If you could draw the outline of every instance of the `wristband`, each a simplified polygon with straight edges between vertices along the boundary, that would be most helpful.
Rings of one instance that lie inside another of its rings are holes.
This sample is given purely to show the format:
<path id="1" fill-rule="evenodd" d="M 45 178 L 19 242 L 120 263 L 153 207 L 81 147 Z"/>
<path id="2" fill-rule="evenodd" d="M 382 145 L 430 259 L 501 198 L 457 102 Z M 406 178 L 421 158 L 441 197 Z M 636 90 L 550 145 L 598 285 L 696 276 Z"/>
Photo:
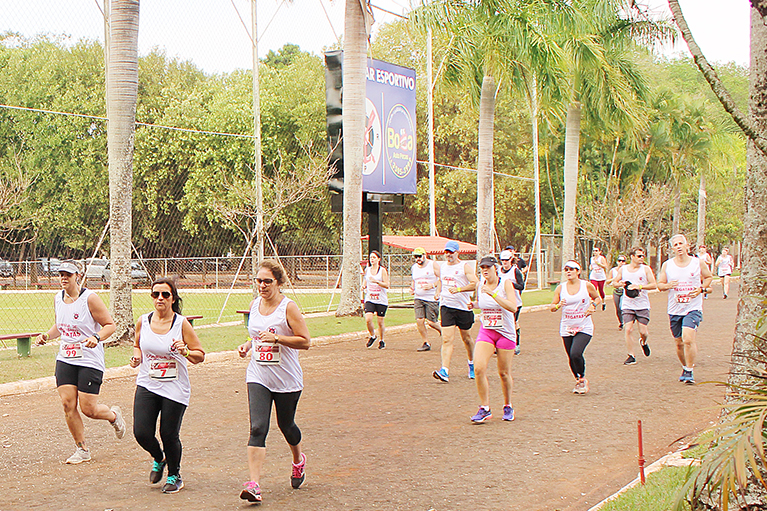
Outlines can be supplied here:
<path id="1" fill-rule="evenodd" d="M 639 284 L 639 289 L 642 290 L 643 289 L 643 285 L 641 284 Z"/>
<path id="2" fill-rule="evenodd" d="M 101 338 L 98 333 L 94 333 L 93 336 L 93 337 L 97 339 L 97 342 L 100 342 L 101 340 Z"/>
<path id="3" fill-rule="evenodd" d="M 498 294 L 498 293 L 499 292 L 495 292 L 490 295 L 494 298 L 496 298 Z"/>
<path id="4" fill-rule="evenodd" d="M 46 332 L 47 333 L 43 333 L 43 340 L 47 342 L 48 341 L 50 340 L 50 337 L 48 333 Z"/>
<path id="5" fill-rule="evenodd" d="M 593 306 L 596 308 L 597 307 L 597 303 L 592 301 L 591 304 Z"/>
<path id="6" fill-rule="evenodd" d="M 190 351 L 188 347 L 187 348 L 187 353 L 184 355 L 182 355 L 186 358 L 188 358 L 190 353 Z"/>

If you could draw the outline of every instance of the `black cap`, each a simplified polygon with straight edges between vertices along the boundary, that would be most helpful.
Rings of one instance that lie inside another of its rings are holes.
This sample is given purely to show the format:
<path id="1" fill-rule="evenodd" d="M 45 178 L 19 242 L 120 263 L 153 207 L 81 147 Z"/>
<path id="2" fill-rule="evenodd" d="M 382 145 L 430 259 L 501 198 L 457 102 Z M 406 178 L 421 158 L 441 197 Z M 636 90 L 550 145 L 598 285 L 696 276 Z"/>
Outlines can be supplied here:
<path id="1" fill-rule="evenodd" d="M 479 267 L 487 267 L 494 266 L 498 264 L 498 261 L 492 256 L 486 256 L 481 259 L 479 263 Z"/>

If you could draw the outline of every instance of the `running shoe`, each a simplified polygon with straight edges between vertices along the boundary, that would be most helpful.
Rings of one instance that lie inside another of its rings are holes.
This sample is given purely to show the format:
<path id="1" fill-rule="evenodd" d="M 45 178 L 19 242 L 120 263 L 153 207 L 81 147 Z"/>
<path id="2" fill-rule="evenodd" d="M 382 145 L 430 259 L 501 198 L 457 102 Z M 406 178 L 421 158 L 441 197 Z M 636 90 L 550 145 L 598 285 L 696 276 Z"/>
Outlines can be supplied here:
<path id="1" fill-rule="evenodd" d="M 694 372 L 683 369 L 681 376 L 679 377 L 679 381 L 688 384 L 695 384 L 694 377 L 693 378 L 693 373 Z"/>
<path id="2" fill-rule="evenodd" d="M 305 471 L 306 457 L 304 453 L 301 453 L 301 462 L 298 464 L 293 463 L 292 465 L 291 484 L 293 489 L 298 489 L 302 484 L 305 480 Z"/>
<path id="3" fill-rule="evenodd" d="M 121 408 L 118 406 L 113 406 L 109 409 L 115 414 L 115 419 L 112 425 L 115 431 L 115 434 L 118 439 L 122 439 L 124 437 L 126 430 L 126 425 L 121 412 Z"/>
<path id="4" fill-rule="evenodd" d="M 650 355 L 650 350 L 649 346 L 646 341 L 644 344 L 639 343 L 641 347 L 644 355 L 647 357 L 651 356 Z"/>
<path id="5" fill-rule="evenodd" d="M 426 351 L 430 351 L 431 349 L 431 347 L 429 343 L 428 342 L 424 342 L 422 346 L 417 349 L 417 351 L 421 352 Z"/>
<path id="6" fill-rule="evenodd" d="M 76 452 L 66 460 L 66 464 L 79 464 L 83 462 L 91 461 L 91 455 L 89 451 L 84 449 L 78 446 Z"/>
<path id="7" fill-rule="evenodd" d="M 441 381 L 446 383 L 449 382 L 449 377 L 447 372 L 444 368 L 440 368 L 440 369 L 433 372 L 433 377 Z"/>
<path id="8" fill-rule="evenodd" d="M 514 410 L 511 406 L 507 405 L 503 407 L 503 415 L 502 420 L 507 421 L 513 421 L 515 418 Z"/>
<path id="9" fill-rule="evenodd" d="M 385 349 L 386 346 L 384 341 L 382 340 L 380 340 L 378 345 L 378 349 Z"/>
<path id="10" fill-rule="evenodd" d="M 606 309 L 606 305 L 604 302 L 602 305 L 602 311 L 605 311 Z"/>
<path id="11" fill-rule="evenodd" d="M 727 294 L 723 294 L 723 299 L 727 299 Z"/>
<path id="12" fill-rule="evenodd" d="M 368 348 L 372 347 L 375 343 L 377 339 L 376 335 L 372 337 L 371 336 L 366 344 L 367 349 Z"/>
<path id="13" fill-rule="evenodd" d="M 586 378 L 582 378 L 580 381 L 579 392 L 577 393 L 583 395 L 587 393 L 588 393 L 590 389 L 588 381 Z"/>
<path id="14" fill-rule="evenodd" d="M 471 417 L 471 421 L 474 423 L 482 423 L 491 418 L 492 418 L 492 414 L 490 410 L 486 410 L 480 406 L 478 410 L 477 414 Z"/>
<path id="15" fill-rule="evenodd" d="M 475 379 L 474 365 L 473 362 L 468 362 L 468 378 L 471 379 Z"/>
<path id="16" fill-rule="evenodd" d="M 627 359 L 624 361 L 624 365 L 632 365 L 636 364 L 636 360 L 634 356 L 632 355 L 628 355 Z"/>
<path id="17" fill-rule="evenodd" d="M 575 385 L 572 391 L 573 394 L 580 394 L 581 385 L 581 381 L 578 379 L 576 379 Z"/>
<path id="18" fill-rule="evenodd" d="M 515 355 L 519 355 L 521 351 L 519 344 L 517 344 L 514 351 Z"/>
<path id="19" fill-rule="evenodd" d="M 181 475 L 168 475 L 165 484 L 162 488 L 162 492 L 168 494 L 176 493 L 180 491 L 184 486 L 184 484 L 180 476 Z"/>
<path id="20" fill-rule="evenodd" d="M 262 500 L 261 491 L 258 483 L 253 481 L 249 481 L 244 483 L 245 489 L 242 490 L 240 494 L 240 498 L 244 500 L 251 502 L 260 503 Z"/>
<path id="21" fill-rule="evenodd" d="M 153 461 L 152 469 L 150 472 L 150 483 L 155 484 L 161 481 L 166 464 L 166 460 L 160 461 L 162 462 Z"/>

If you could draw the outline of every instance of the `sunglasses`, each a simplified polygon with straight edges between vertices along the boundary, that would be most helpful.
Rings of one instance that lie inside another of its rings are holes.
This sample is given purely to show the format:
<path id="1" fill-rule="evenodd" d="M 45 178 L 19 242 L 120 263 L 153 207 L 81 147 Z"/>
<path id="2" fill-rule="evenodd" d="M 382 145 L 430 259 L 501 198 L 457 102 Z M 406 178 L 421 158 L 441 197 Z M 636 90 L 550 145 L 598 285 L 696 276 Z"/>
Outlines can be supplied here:
<path id="1" fill-rule="evenodd" d="M 564 267 L 564 271 L 577 271 L 577 268 L 571 267 Z"/>
<path id="2" fill-rule="evenodd" d="M 634 256 L 639 258 L 643 258 L 646 256 L 643 254 L 636 254 Z"/>
<path id="3" fill-rule="evenodd" d="M 618 262 L 626 262 L 626 259 L 618 259 Z"/>
<path id="4" fill-rule="evenodd" d="M 414 255 L 413 258 L 415 259 L 419 259 L 423 257 L 423 255 Z"/>
<path id="5" fill-rule="evenodd" d="M 163 291 L 161 292 L 157 291 L 153 291 L 149 294 L 153 299 L 157 299 L 161 296 L 165 299 L 170 299 L 172 295 L 171 292 L 167 291 Z"/>
<path id="6" fill-rule="evenodd" d="M 270 285 L 275 282 L 275 279 L 271 278 L 261 279 L 262 278 L 257 278 L 255 279 L 258 284 L 265 284 Z"/>

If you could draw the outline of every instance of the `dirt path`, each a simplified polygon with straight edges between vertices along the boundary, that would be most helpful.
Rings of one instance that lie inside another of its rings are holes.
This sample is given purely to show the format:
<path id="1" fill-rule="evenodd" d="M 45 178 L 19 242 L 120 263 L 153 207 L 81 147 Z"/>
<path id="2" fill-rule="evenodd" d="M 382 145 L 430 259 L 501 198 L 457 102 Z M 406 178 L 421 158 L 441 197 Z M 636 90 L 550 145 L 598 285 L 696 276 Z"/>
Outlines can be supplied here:
<path id="1" fill-rule="evenodd" d="M 708 425 L 716 413 L 708 408 L 723 394 L 715 385 L 684 386 L 677 381 L 680 372 L 665 314 L 666 294 L 653 294 L 649 342 L 653 354 L 626 368 L 622 331 L 618 331 L 612 304 L 595 315 L 596 335 L 585 352 L 591 392 L 585 396 L 572 395 L 572 380 L 558 333 L 558 315 L 545 312 L 522 314 L 522 354 L 513 361 L 515 420 L 509 424 L 499 419 L 502 403 L 497 373 L 490 376 L 491 399 L 496 418 L 483 425 L 472 425 L 468 419 L 477 409 L 476 386 L 466 376 L 464 352 L 456 346 L 450 384 L 439 384 L 430 373 L 439 366 L 439 350 L 417 354 L 417 333 L 391 336 L 385 350 L 365 349 L 362 341 L 345 342 L 314 348 L 302 355 L 306 386 L 297 415 L 308 457 L 306 485 L 296 492 L 289 488 L 290 454 L 274 422 L 270 433 L 263 480 L 264 509 L 329 510 L 459 510 L 472 509 L 581 511 L 607 497 L 636 475 L 636 420 L 643 420 L 648 464 L 674 448 L 673 442 Z M 55 389 L 0 398 L 1 509 L 164 510 L 248 509 L 237 496 L 247 473 L 245 453 L 248 431 L 247 400 L 244 383 L 245 361 L 232 359 L 206 363 L 192 371 L 193 399 L 184 419 L 182 474 L 186 487 L 177 495 L 166 495 L 148 484 L 149 456 L 136 444 L 130 432 L 118 443 L 108 425 L 84 419 L 93 461 L 75 467 L 61 464 L 74 450 Z M 705 304 L 704 320 L 699 331 L 699 359 L 695 373 L 697 381 L 723 380 L 729 361 L 737 300 L 722 300 L 717 286 Z M 133 377 L 106 381 L 100 402 L 121 405 L 132 425 Z"/>

